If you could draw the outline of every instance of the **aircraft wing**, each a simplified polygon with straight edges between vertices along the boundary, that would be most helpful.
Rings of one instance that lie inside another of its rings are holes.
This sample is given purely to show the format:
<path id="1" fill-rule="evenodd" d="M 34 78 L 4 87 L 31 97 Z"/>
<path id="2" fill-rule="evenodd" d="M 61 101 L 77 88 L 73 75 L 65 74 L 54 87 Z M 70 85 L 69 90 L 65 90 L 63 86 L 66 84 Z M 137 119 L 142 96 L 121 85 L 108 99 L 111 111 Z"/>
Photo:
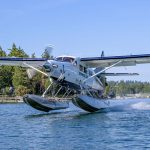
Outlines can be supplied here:
<path id="1" fill-rule="evenodd" d="M 108 67 L 116 63 L 115 67 L 116 66 L 133 66 L 137 64 L 139 64 L 150 63 L 150 54 L 143 54 L 141 55 L 133 55 L 119 56 L 115 56 L 103 57 L 105 56 L 99 57 L 93 57 L 81 58 L 81 62 L 85 64 L 86 66 L 90 68 L 103 67 Z"/>
<path id="2" fill-rule="evenodd" d="M 43 64 L 48 60 L 44 58 L 23 58 L 9 57 L 0 57 L 0 67 L 1 65 L 16 66 L 27 67 L 28 69 L 28 66 L 26 64 L 30 65 L 34 67 L 38 67 L 38 68 L 42 66 L 43 66 Z"/>

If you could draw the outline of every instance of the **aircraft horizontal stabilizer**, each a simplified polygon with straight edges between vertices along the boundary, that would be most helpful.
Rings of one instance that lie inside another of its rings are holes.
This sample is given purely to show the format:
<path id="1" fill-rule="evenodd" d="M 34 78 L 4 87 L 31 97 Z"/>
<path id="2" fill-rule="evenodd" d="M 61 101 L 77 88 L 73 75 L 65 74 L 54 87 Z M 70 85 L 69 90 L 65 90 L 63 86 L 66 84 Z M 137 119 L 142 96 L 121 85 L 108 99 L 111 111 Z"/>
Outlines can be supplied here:
<path id="1" fill-rule="evenodd" d="M 137 73 L 103 73 L 100 75 L 109 76 L 131 76 L 140 75 Z"/>

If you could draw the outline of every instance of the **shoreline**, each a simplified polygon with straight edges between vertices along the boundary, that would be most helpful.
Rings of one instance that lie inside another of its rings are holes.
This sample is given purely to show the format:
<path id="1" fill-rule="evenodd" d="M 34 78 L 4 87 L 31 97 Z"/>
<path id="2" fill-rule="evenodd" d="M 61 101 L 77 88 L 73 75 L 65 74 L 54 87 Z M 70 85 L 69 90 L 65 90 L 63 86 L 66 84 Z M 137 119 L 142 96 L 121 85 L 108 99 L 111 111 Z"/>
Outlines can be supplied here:
<path id="1" fill-rule="evenodd" d="M 0 96 L 0 104 L 7 103 L 18 103 L 23 102 L 23 100 L 21 96 Z"/>
<path id="2" fill-rule="evenodd" d="M 0 104 L 7 103 L 23 103 L 24 101 L 23 102 L 23 97 L 21 96 L 0 96 Z M 71 98 L 64 99 L 56 97 L 55 96 L 55 101 L 60 101 L 67 100 L 71 100 Z M 53 101 L 54 98 L 50 97 L 46 97 L 51 101 Z"/>
<path id="3" fill-rule="evenodd" d="M 0 96 L 0 104 L 7 103 L 23 103 L 23 97 L 21 96 Z M 146 99 L 150 98 L 150 96 L 144 96 L 146 95 L 140 96 L 142 95 L 138 96 L 140 95 L 137 96 L 137 95 L 132 96 L 134 95 L 130 96 L 132 95 L 128 96 L 130 95 L 126 96 L 122 96 L 124 97 L 118 96 L 112 99 L 117 99 L 115 100 L 122 99 L 140 99 L 138 98 Z M 56 101 L 60 101 L 60 98 L 57 99 L 56 97 Z"/>

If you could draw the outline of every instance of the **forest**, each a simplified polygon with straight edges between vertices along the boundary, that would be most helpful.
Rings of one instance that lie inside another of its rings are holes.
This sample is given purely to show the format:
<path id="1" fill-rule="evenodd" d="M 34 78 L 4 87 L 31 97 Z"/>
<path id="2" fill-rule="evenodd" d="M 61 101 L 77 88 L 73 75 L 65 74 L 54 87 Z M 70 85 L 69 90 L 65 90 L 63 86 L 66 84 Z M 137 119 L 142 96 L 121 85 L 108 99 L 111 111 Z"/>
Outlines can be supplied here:
<path id="1" fill-rule="evenodd" d="M 13 94 L 15 96 L 21 96 L 27 93 L 38 94 L 38 95 L 42 94 L 48 85 L 50 81 L 46 78 L 42 74 L 38 73 L 31 79 L 29 79 L 25 69 L 20 67 L 4 66 L 0 66 L 0 95 L 9 95 Z M 150 84 L 149 82 L 129 81 L 116 81 L 118 82 L 113 81 L 109 81 L 106 87 L 104 94 L 105 96 L 110 95 L 115 96 L 117 95 L 124 96 L 127 94 L 147 93 L 150 93 Z M 8 49 L 8 54 L 0 46 L 0 57 L 17 57 L 36 58 L 35 53 L 34 53 L 30 56 L 19 46 L 18 48 L 14 42 L 11 47 L 12 48 Z M 52 57 L 45 49 L 41 57 L 43 58 L 47 58 L 47 59 Z"/>
<path id="2" fill-rule="evenodd" d="M 133 81 L 126 81 L 120 80 L 122 81 L 109 81 L 107 86 L 106 87 L 105 91 L 105 95 L 112 95 L 113 97 L 117 96 L 121 96 L 122 97 L 127 95 L 128 94 L 133 94 L 146 93 L 150 93 L 150 84 L 149 82 Z"/>
<path id="3" fill-rule="evenodd" d="M 38 94 L 42 94 L 45 89 L 48 85 L 50 81 L 46 78 L 42 74 L 38 73 L 31 79 L 29 79 L 27 73 L 25 68 L 20 67 L 4 66 L 0 66 L 0 94 L 3 95 L 12 95 L 13 92 L 13 95 L 17 95 L 21 96 L 27 93 Z M 15 43 L 13 43 L 11 48 L 7 50 L 9 51 L 8 55 L 5 50 L 2 49 L 2 47 L 0 47 L 0 57 L 23 57 L 30 58 L 28 57 L 34 58 L 36 57 L 34 52 L 30 57 L 20 46 L 18 48 Z M 51 57 L 49 53 L 45 50 L 44 51 L 41 57 L 44 58 L 49 58 Z"/>

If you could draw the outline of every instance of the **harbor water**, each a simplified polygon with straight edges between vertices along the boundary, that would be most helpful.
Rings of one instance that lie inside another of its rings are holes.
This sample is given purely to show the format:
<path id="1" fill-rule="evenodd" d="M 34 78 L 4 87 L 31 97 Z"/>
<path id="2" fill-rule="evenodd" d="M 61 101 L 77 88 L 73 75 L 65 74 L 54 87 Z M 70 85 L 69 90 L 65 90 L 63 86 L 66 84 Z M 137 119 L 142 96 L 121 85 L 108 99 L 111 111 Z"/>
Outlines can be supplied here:
<path id="1" fill-rule="evenodd" d="M 143 99 L 142 101 L 132 105 L 128 106 L 128 108 L 115 109 L 104 111 L 97 113 L 89 113 L 81 110 L 71 104 L 69 109 L 56 111 L 45 113 L 35 110 L 29 106 L 23 103 L 11 104 L 0 104 L 0 149 L 5 150 L 5 149 L 26 150 L 30 149 L 35 150 L 87 150 L 99 150 L 103 149 L 107 150 L 134 149 L 138 150 L 145 149 L 150 149 L 150 99 Z"/>

